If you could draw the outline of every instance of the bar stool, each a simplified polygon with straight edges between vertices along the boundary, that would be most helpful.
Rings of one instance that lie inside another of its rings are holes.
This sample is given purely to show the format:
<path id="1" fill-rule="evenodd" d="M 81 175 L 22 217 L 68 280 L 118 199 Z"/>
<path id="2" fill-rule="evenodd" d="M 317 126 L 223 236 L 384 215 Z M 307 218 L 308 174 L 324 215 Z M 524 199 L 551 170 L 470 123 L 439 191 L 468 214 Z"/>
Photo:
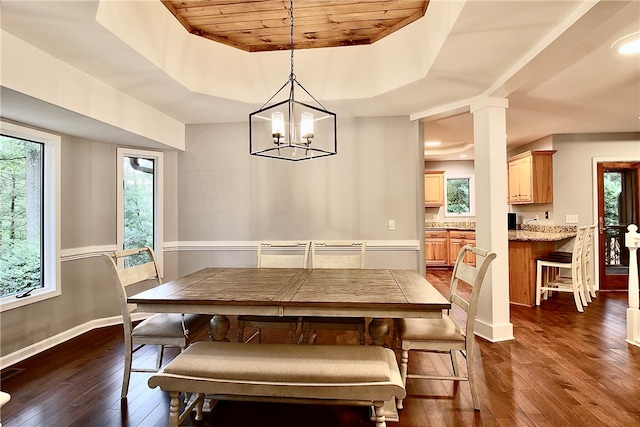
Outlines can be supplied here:
<path id="1" fill-rule="evenodd" d="M 579 312 L 584 312 L 583 307 L 587 306 L 588 302 L 585 294 L 583 282 L 583 265 L 582 261 L 583 243 L 585 236 L 588 227 L 584 226 L 579 228 L 576 236 L 574 240 L 573 249 L 570 257 L 560 253 L 553 253 L 536 259 L 536 281 L 535 300 L 536 306 L 540 306 L 541 297 L 548 298 L 550 292 L 556 291 L 561 292 L 569 292 L 573 293 L 576 307 Z M 560 276 L 559 269 L 569 270 L 570 276 Z"/>

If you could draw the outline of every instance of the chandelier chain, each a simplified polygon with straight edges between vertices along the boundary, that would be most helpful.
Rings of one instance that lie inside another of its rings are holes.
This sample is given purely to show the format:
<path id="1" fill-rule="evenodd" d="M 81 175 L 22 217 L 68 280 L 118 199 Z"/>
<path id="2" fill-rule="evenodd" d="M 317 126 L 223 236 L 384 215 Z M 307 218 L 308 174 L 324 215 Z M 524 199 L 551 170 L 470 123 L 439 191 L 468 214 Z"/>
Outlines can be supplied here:
<path id="1" fill-rule="evenodd" d="M 290 80 L 295 80 L 294 67 L 294 21 L 293 4 L 293 0 L 290 0 L 290 32 L 291 54 L 291 62 L 290 67 L 291 65 L 290 74 Z"/>

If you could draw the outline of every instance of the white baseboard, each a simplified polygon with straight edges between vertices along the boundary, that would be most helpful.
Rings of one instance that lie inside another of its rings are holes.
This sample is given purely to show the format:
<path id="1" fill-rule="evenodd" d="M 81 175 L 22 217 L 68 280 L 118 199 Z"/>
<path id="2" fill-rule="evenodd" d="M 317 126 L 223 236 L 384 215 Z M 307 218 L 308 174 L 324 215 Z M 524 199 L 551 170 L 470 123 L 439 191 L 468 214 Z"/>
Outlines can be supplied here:
<path id="1" fill-rule="evenodd" d="M 114 316 L 108 318 L 96 319 L 77 326 L 61 333 L 4 356 L 0 357 L 0 370 L 4 369 L 14 364 L 36 355 L 41 352 L 49 349 L 90 331 L 99 328 L 122 324 L 122 316 Z M 134 320 L 141 320 L 149 315 L 132 315 Z"/>
<path id="2" fill-rule="evenodd" d="M 476 319 L 474 331 L 475 335 L 479 336 L 493 343 L 503 341 L 514 340 L 515 338 L 513 334 L 513 324 L 509 323 L 501 324 L 494 325 L 488 324 Z"/>

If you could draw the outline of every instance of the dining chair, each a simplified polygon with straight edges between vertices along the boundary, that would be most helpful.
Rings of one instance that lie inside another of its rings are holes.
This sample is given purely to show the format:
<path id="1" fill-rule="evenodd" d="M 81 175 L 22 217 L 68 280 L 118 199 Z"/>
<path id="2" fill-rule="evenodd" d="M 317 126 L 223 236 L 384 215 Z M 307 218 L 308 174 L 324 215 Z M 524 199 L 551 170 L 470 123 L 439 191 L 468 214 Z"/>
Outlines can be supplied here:
<path id="1" fill-rule="evenodd" d="M 452 308 L 437 319 L 408 318 L 394 319 L 394 344 L 399 341 L 401 350 L 400 365 L 401 376 L 405 387 L 409 378 L 436 380 L 469 381 L 474 408 L 480 410 L 475 381 L 473 359 L 473 352 L 475 337 L 473 333 L 479 294 L 489 265 L 495 259 L 496 254 L 480 248 L 465 245 L 459 252 L 451 277 L 449 293 L 449 299 Z M 418 351 L 434 353 L 449 353 L 453 370 L 453 375 L 430 375 L 408 372 L 409 356 L 409 351 Z M 467 373 L 466 377 L 459 369 L 456 355 L 458 351 L 466 358 Z M 465 257 L 469 252 L 476 256 L 476 266 L 464 262 Z M 466 287 L 462 290 L 459 285 L 461 281 L 471 286 L 470 293 Z M 399 399 L 396 403 L 398 409 L 402 409 L 403 401 Z M 466 317 L 465 321 L 459 323 L 454 318 Z"/>
<path id="2" fill-rule="evenodd" d="M 307 268 L 309 256 L 310 241 L 263 241 L 258 243 L 257 248 L 257 268 Z M 237 337 L 237 342 L 249 342 L 257 336 L 258 342 L 262 342 L 262 328 L 282 329 L 288 329 L 291 343 L 298 343 L 298 337 L 297 332 L 300 318 L 291 316 L 271 316 L 239 315 L 237 319 L 238 324 Z M 244 340 L 244 330 L 248 327 L 256 328 L 256 331 L 248 339 Z"/>
<path id="3" fill-rule="evenodd" d="M 569 292 L 573 293 L 575 305 L 579 312 L 583 312 L 589 301 L 585 292 L 585 288 L 583 282 L 583 257 L 584 241 L 588 226 L 583 226 L 578 228 L 570 257 L 563 253 L 554 252 L 536 259 L 536 275 L 535 302 L 536 306 L 540 305 L 542 299 L 547 299 L 553 291 L 561 292 Z"/>
<path id="4" fill-rule="evenodd" d="M 313 269 L 364 269 L 365 263 L 366 241 L 311 241 L 311 261 Z M 366 344 L 366 319 L 362 317 L 331 317 L 311 316 L 302 318 L 302 331 L 301 342 L 306 343 L 315 343 L 319 330 L 336 330 L 357 331 L 359 335 L 359 343 L 362 345 Z M 313 330 L 313 335 L 309 339 L 309 333 Z"/>
<path id="5" fill-rule="evenodd" d="M 151 314 L 141 322 L 135 325 L 132 319 L 132 314 L 137 312 L 135 306 L 127 303 L 128 292 L 127 287 L 136 284 L 149 281 L 157 286 L 161 283 L 159 270 L 154 252 L 151 248 L 145 247 L 107 253 L 102 255 L 110 269 L 117 293 L 123 320 L 125 351 L 124 370 L 121 394 L 122 399 L 127 397 L 131 372 L 157 372 L 162 366 L 164 346 L 178 347 L 182 350 L 188 346 L 192 337 L 198 335 L 204 328 L 208 328 L 209 322 L 211 317 L 206 315 L 169 313 Z M 155 369 L 137 367 L 133 367 L 133 354 L 146 345 L 154 345 L 158 346 Z"/>

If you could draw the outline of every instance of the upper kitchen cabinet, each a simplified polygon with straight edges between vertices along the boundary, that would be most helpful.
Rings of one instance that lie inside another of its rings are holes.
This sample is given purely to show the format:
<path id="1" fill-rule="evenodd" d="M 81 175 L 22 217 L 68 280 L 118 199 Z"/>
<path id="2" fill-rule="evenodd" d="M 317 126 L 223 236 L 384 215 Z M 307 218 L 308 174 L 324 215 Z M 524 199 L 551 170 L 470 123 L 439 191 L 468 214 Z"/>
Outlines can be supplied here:
<path id="1" fill-rule="evenodd" d="M 425 171 L 424 178 L 425 207 L 438 207 L 444 205 L 444 171 Z"/>
<path id="2" fill-rule="evenodd" d="M 516 204 L 553 203 L 553 171 L 552 156 L 556 150 L 540 150 L 538 151 L 528 151 L 512 157 L 508 159 L 508 204 Z"/>

